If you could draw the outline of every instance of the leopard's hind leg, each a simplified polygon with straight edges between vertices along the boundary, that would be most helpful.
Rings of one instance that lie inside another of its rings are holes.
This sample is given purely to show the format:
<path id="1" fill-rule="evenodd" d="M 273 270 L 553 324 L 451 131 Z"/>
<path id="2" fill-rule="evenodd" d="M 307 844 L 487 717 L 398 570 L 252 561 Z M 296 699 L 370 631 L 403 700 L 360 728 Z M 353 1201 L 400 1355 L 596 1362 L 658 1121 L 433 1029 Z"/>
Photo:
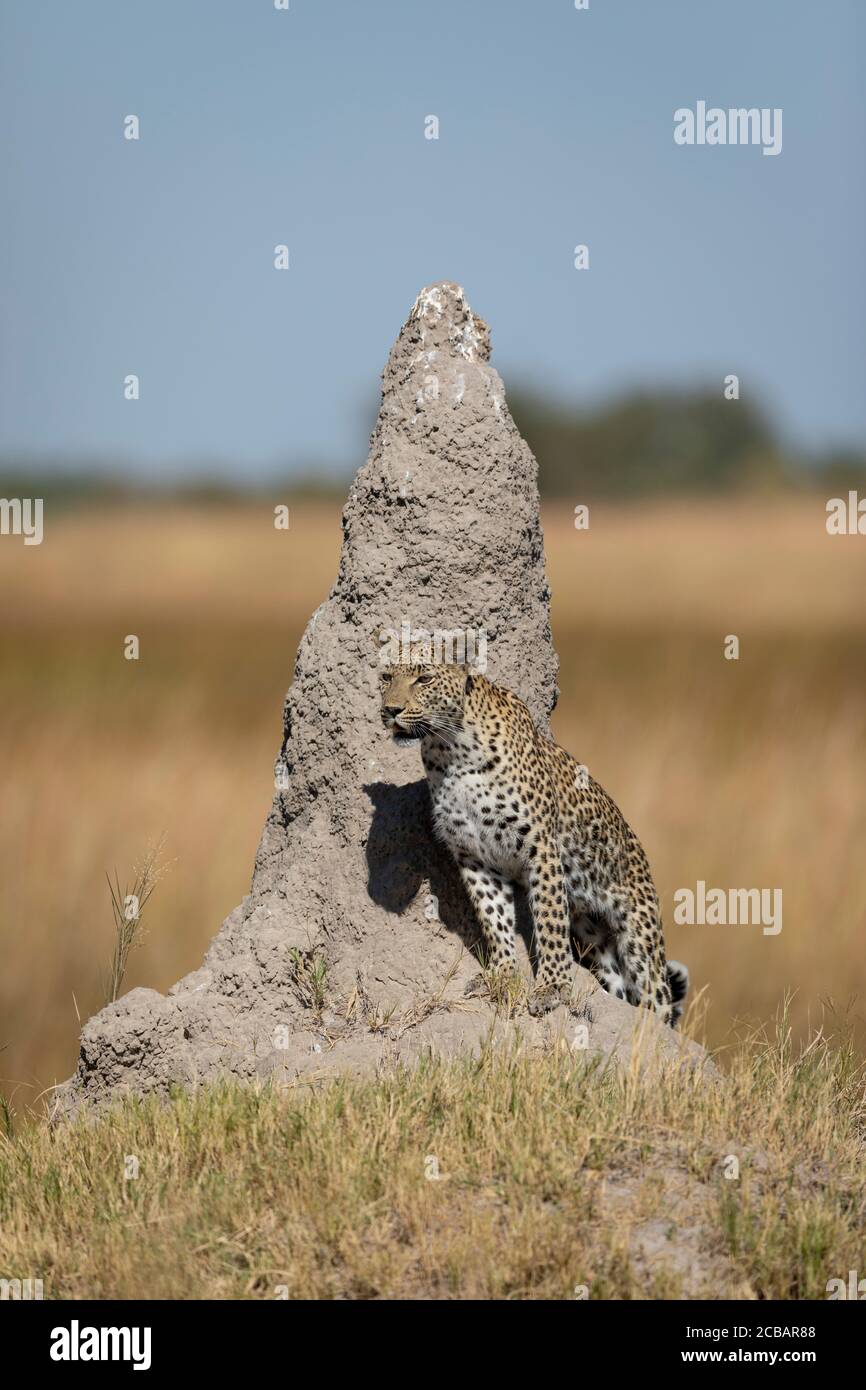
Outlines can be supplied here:
<path id="1" fill-rule="evenodd" d="M 611 910 L 610 918 L 625 984 L 626 997 L 630 1003 L 647 1008 L 654 1012 L 667 1024 L 675 1024 L 671 983 L 666 965 L 661 922 L 657 907 L 644 901 L 636 902 L 623 893 L 621 900 Z"/>
<path id="2" fill-rule="evenodd" d="M 577 945 L 578 956 L 607 992 L 620 999 L 627 999 L 627 988 L 626 977 L 619 959 L 615 938 L 608 923 L 601 917 L 591 911 L 585 903 L 572 903 L 572 932 Z"/>

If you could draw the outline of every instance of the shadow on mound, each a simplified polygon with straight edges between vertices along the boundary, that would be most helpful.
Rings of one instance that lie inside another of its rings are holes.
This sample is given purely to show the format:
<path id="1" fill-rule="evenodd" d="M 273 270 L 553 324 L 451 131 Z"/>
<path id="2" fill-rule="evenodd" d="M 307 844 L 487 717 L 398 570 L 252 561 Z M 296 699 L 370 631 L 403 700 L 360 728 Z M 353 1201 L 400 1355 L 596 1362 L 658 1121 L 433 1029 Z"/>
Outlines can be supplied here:
<path id="1" fill-rule="evenodd" d="M 436 839 L 433 830 L 427 781 L 423 778 L 416 782 L 399 786 L 380 782 L 365 785 L 364 790 L 373 805 L 373 813 L 366 848 L 368 871 L 368 892 L 371 900 L 388 911 L 399 915 L 405 912 L 427 882 L 433 900 L 428 909 L 431 923 L 440 922 L 480 958 L 480 932 L 474 912 L 457 869 L 449 853 Z M 516 895 L 517 929 L 528 951 L 532 937 L 531 917 L 524 892 L 518 888 Z"/>

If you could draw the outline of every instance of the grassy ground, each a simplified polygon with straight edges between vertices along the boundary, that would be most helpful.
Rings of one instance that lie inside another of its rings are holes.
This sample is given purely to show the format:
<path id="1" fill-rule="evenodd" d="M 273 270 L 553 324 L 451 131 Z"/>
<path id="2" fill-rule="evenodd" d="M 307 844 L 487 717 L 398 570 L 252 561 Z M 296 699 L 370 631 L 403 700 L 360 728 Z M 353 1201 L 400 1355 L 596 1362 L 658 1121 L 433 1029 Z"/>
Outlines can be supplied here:
<path id="1" fill-rule="evenodd" d="M 98 1119 L 60 1128 L 30 1127 L 18 1138 L 0 1139 L 0 1269 L 6 1277 L 42 1279 L 45 1297 L 198 1298 L 826 1298 L 828 1280 L 863 1268 L 866 1191 L 862 1176 L 863 1078 L 847 1050 L 817 1042 L 797 1056 L 784 1026 L 772 1041 L 750 1038 L 730 1054 L 726 1085 L 693 1082 L 671 1069 L 643 1081 L 636 1070 L 600 1074 L 563 1049 L 541 1058 L 493 1049 L 476 1061 L 427 1062 L 419 1070 L 286 1092 L 217 1087 L 159 1102 L 126 1103 Z"/>
<path id="2" fill-rule="evenodd" d="M 289 532 L 274 531 L 270 507 L 89 509 L 47 519 L 44 545 L 24 548 L 14 537 L 0 542 L 0 701 L 4 722 L 3 795 L 0 799 L 0 1078 L 19 1111 L 74 1067 L 79 1022 L 101 1004 L 112 946 L 111 905 L 103 874 L 117 867 L 122 882 L 163 831 L 170 868 L 148 908 L 147 933 L 126 981 L 165 988 L 197 964 L 219 922 L 247 890 L 256 841 L 270 800 L 281 705 L 302 627 L 334 579 L 340 543 L 339 505 L 295 506 Z M 547 507 L 544 516 L 562 692 L 555 732 L 610 789 L 647 846 L 664 905 L 670 954 L 689 963 L 697 987 L 709 986 L 709 1040 L 723 1040 L 737 1013 L 770 1019 L 786 989 L 796 990 L 791 1023 L 802 1036 L 828 996 L 842 1006 L 866 986 L 863 934 L 866 893 L 864 757 L 866 753 L 866 551 L 861 538 L 826 536 L 823 498 L 593 507 L 589 532 L 575 532 L 568 507 Z M 702 878 L 709 886 L 783 889 L 784 930 L 771 938 L 756 927 L 678 926 L 672 922 L 673 892 Z M 139 662 L 123 660 L 123 638 L 133 632 L 142 642 Z M 725 661 L 722 642 L 729 632 L 740 636 L 740 661 Z"/>

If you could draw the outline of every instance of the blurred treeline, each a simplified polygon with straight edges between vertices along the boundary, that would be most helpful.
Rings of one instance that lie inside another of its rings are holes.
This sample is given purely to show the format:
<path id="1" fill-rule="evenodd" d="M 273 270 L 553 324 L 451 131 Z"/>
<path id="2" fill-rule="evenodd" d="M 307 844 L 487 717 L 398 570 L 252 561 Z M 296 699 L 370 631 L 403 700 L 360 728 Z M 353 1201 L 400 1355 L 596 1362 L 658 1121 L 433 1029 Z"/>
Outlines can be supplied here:
<path id="1" fill-rule="evenodd" d="M 541 492 L 549 496 L 644 496 L 672 493 L 699 494 L 812 487 L 842 489 L 866 485 L 866 451 L 802 456 L 785 447 L 764 411 L 747 399 L 726 400 L 718 387 L 680 391 L 637 391 L 585 409 L 575 408 L 533 392 L 511 391 L 508 398 L 512 415 L 538 459 Z"/>
<path id="2" fill-rule="evenodd" d="M 834 495 L 866 486 L 866 449 L 804 454 L 787 445 L 763 408 L 749 399 L 726 400 L 717 386 L 632 391 L 601 403 L 578 406 L 520 386 L 507 392 L 511 413 L 538 460 L 541 495 L 586 499 L 602 496 L 650 497 L 665 494 L 699 495 L 818 488 Z M 0 460 L 0 497 L 40 496 L 56 506 L 153 498 L 216 504 L 263 496 L 314 498 L 344 494 L 349 474 L 318 473 L 300 460 L 257 477 L 239 477 L 226 462 L 179 465 L 156 480 L 148 479 L 146 471 L 127 460 L 101 460 L 96 467 L 88 461 L 10 458 Z M 359 443 L 357 467 L 366 451 Z"/>

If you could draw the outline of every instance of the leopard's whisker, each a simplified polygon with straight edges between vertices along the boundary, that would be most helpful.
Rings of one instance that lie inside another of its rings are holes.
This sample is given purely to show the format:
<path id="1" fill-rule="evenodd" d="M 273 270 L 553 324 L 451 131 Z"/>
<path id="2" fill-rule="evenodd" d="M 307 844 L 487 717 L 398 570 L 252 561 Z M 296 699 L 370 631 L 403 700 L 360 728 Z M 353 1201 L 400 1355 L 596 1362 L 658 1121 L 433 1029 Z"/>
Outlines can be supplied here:
<path id="1" fill-rule="evenodd" d="M 453 745 L 456 741 L 456 737 L 460 731 L 458 726 L 438 719 L 430 722 L 431 731 L 441 738 Z"/>

